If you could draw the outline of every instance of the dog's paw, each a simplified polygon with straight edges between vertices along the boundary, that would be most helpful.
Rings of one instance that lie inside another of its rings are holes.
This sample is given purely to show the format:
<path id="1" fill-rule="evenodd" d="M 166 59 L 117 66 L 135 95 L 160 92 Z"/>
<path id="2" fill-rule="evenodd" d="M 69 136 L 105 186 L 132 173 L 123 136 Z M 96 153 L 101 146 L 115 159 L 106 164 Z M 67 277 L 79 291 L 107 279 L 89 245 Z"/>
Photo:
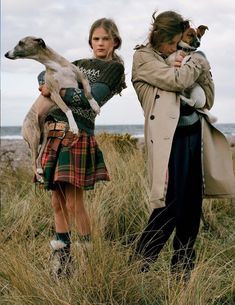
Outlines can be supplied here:
<path id="1" fill-rule="evenodd" d="M 93 99 L 91 100 L 90 101 L 90 105 L 93 110 L 96 114 L 100 114 L 100 107 L 97 102 Z"/>
<path id="2" fill-rule="evenodd" d="M 181 95 L 180 94 L 181 103 L 184 105 L 188 105 L 192 107 L 194 107 L 195 103 L 195 101 L 194 100 L 190 98 L 186 98 L 185 96 Z"/>
<path id="3" fill-rule="evenodd" d="M 73 132 L 74 134 L 78 134 L 79 132 L 79 130 L 76 125 L 76 127 L 71 127 L 70 125 L 69 131 Z"/>
<path id="4" fill-rule="evenodd" d="M 69 130 L 75 134 L 78 134 L 79 132 L 79 130 L 75 121 L 73 120 L 69 122 Z"/>
<path id="5" fill-rule="evenodd" d="M 77 126 L 76 122 L 74 118 L 71 110 L 69 109 L 66 113 L 66 115 L 68 119 L 69 126 L 69 130 L 76 134 L 78 134 L 79 130 Z"/>
<path id="6" fill-rule="evenodd" d="M 37 174 L 35 175 L 36 177 L 36 181 L 40 183 L 41 184 L 45 183 L 44 182 L 43 174 L 42 169 L 38 168 L 37 170 Z"/>

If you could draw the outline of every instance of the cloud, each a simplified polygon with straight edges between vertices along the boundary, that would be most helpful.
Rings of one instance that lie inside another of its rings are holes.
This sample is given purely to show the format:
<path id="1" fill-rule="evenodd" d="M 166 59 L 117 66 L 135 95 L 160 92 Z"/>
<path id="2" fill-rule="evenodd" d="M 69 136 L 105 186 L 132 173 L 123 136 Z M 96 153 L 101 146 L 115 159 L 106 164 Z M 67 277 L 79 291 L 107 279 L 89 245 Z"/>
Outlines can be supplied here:
<path id="1" fill-rule="evenodd" d="M 195 26 L 202 24 L 208 25 L 209 29 L 203 37 L 201 49 L 206 53 L 211 65 L 216 87 L 216 100 L 212 112 L 219 117 L 219 122 L 235 122 L 235 105 L 233 68 L 235 67 L 235 59 L 232 53 L 235 48 L 235 43 L 233 39 L 235 27 L 235 2 L 231 0 L 217 1 L 201 0 L 193 1 L 176 1 L 170 0 L 163 2 L 156 2 L 156 0 L 149 0 L 145 2 L 138 0 L 122 0 L 116 1 L 102 0 L 98 1 L 92 0 L 81 1 L 73 0 L 50 0 L 33 1 L 25 0 L 8 0 L 2 2 L 2 33 L 1 37 L 2 79 L 2 125 L 9 125 L 21 124 L 25 115 L 38 92 L 36 79 L 38 73 L 44 68 L 40 63 L 28 60 L 11 61 L 3 57 L 4 53 L 10 49 L 23 37 L 30 35 L 41 37 L 45 40 L 47 44 L 69 60 L 85 57 L 90 57 L 92 54 L 87 42 L 89 29 L 94 20 L 105 16 L 114 19 L 118 26 L 123 40 L 123 44 L 119 54 L 124 57 L 128 89 L 124 90 L 121 98 L 116 96 L 102 108 L 102 112 L 96 124 L 108 123 L 106 124 L 119 123 L 127 124 L 138 123 L 142 124 L 144 119 L 142 111 L 131 83 L 131 70 L 133 51 L 135 45 L 146 41 L 150 27 L 152 14 L 156 8 L 160 11 L 169 10 L 176 10 L 186 18 L 190 18 Z M 19 102 L 22 103 L 22 111 L 16 114 L 9 115 L 9 107 L 19 107 Z"/>

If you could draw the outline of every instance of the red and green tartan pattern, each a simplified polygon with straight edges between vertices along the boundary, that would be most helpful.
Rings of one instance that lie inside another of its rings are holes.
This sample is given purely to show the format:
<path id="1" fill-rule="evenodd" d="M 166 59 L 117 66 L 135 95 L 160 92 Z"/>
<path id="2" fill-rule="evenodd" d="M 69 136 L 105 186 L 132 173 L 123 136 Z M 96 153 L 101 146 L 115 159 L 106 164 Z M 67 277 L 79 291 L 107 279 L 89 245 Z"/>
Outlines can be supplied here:
<path id="1" fill-rule="evenodd" d="M 108 172 L 104 161 L 102 152 L 99 148 L 94 136 L 90 135 L 83 131 L 79 137 L 75 137 L 72 139 L 63 138 L 57 151 L 53 149 L 55 143 L 54 142 L 59 140 L 56 138 L 49 138 L 43 153 L 41 161 L 44 173 L 44 188 L 48 190 L 52 190 L 56 188 L 56 182 L 64 182 L 69 183 L 79 188 L 86 190 L 93 189 L 96 182 L 102 180 L 108 181 L 110 180 Z"/>

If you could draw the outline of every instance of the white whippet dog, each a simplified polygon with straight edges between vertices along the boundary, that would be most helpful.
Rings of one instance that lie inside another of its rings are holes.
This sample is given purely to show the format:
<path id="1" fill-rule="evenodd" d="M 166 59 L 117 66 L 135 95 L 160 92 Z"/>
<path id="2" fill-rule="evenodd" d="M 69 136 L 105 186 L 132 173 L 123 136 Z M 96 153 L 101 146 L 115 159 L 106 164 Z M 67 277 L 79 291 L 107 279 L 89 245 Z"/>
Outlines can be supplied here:
<path id="1" fill-rule="evenodd" d="M 89 83 L 82 72 L 74 65 L 46 45 L 43 39 L 29 36 L 20 40 L 16 46 L 5 54 L 5 57 L 12 59 L 32 59 L 41 63 L 46 67 L 45 82 L 50 93 L 50 98 L 46 98 L 41 95 L 36 100 L 27 114 L 23 122 L 22 131 L 23 138 L 28 144 L 31 150 L 33 170 L 38 181 L 43 182 L 41 162 L 41 155 L 46 142 L 47 131 L 44 127 L 45 119 L 49 111 L 58 107 L 65 113 L 68 119 L 70 130 L 75 133 L 78 133 L 78 128 L 71 111 L 60 96 L 60 90 L 63 88 L 78 88 L 78 82 L 82 83 L 85 95 L 95 113 L 99 114 L 100 110 L 99 106 L 92 96 Z M 40 148 L 40 143 L 42 144 Z"/>

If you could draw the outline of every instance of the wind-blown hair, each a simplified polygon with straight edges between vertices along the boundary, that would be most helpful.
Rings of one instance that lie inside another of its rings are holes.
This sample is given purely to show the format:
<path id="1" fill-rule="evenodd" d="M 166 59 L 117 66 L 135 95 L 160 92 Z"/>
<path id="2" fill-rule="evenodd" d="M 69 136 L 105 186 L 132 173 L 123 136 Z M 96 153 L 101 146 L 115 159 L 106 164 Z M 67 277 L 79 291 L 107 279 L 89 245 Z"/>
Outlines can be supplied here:
<path id="1" fill-rule="evenodd" d="M 152 24 L 152 28 L 150 32 L 149 38 L 149 42 L 154 49 L 158 49 L 161 44 L 171 42 L 175 35 L 185 32 L 183 31 L 189 26 L 189 22 L 188 20 L 184 20 L 182 16 L 176 12 L 174 11 L 166 11 L 157 15 L 157 11 L 155 11 L 152 16 L 153 20 Z"/>

